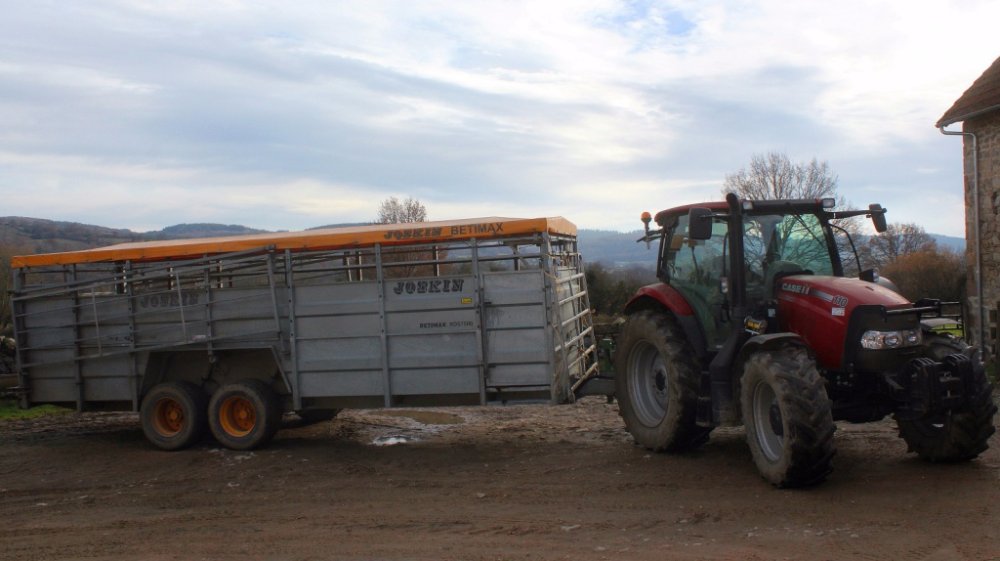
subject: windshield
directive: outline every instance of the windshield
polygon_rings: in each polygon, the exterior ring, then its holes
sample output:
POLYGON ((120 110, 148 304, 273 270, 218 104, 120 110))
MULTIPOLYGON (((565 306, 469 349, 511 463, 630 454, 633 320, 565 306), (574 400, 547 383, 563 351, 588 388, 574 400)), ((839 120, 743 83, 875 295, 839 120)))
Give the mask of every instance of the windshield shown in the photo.
POLYGON ((748 276, 748 282, 755 278, 762 280, 779 272, 808 271, 817 275, 834 275, 834 267, 825 231, 818 216, 810 214, 769 215, 749 215, 744 217, 744 247, 748 276))

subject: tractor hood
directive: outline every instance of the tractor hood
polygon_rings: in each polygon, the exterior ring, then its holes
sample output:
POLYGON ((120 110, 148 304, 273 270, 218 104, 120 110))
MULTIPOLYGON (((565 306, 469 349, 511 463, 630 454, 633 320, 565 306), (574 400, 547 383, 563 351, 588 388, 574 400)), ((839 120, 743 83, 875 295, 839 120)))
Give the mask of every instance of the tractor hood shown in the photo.
POLYGON ((798 333, 814 351, 818 361, 824 368, 840 369, 844 354, 849 321, 857 306, 882 306, 889 310, 912 306, 911 302, 901 295, 885 287, 855 278, 805 275, 793 275, 776 280, 775 292, 781 330, 798 333))
POLYGON ((858 305, 882 305, 889 309, 911 305, 910 301, 898 293, 880 285, 854 278, 804 275, 794 275, 782 278, 777 282, 776 295, 779 300, 804 298, 810 300, 815 300, 814 304, 827 309, 828 313, 835 314, 835 308, 843 308, 846 313, 858 305))

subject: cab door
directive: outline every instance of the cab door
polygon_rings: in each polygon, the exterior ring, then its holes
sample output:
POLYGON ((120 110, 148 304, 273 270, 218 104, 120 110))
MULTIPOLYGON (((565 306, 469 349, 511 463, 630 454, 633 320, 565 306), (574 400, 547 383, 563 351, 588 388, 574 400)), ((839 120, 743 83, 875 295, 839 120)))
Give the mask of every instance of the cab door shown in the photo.
POLYGON ((673 229, 666 230, 661 247, 662 255, 660 277, 681 293, 695 312, 704 331, 709 352, 715 352, 720 348, 732 329, 732 323, 729 314, 728 292, 725 279, 727 272, 727 223, 719 221, 713 223, 712 236, 706 240, 694 240, 689 235, 687 215, 680 215, 673 229))

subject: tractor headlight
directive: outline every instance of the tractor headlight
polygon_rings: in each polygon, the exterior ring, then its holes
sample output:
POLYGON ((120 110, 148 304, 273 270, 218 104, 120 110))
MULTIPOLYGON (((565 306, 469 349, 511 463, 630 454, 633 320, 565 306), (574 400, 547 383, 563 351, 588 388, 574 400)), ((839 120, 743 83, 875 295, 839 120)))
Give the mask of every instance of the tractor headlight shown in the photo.
POLYGON ((873 350, 879 350, 892 349, 916 346, 922 344, 922 335, 920 329, 914 329, 912 330, 888 331, 866 331, 861 338, 861 344, 864 349, 873 350))

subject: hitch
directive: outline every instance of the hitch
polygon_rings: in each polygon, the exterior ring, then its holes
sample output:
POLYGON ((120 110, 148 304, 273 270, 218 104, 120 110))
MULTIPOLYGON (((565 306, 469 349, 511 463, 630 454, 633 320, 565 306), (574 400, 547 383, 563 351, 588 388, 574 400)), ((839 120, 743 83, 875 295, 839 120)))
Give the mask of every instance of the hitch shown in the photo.
POLYGON ((0 386, 0 398, 5 399, 15 399, 20 400, 28 394, 28 388, 21 386, 11 386, 13 387, 0 386))

